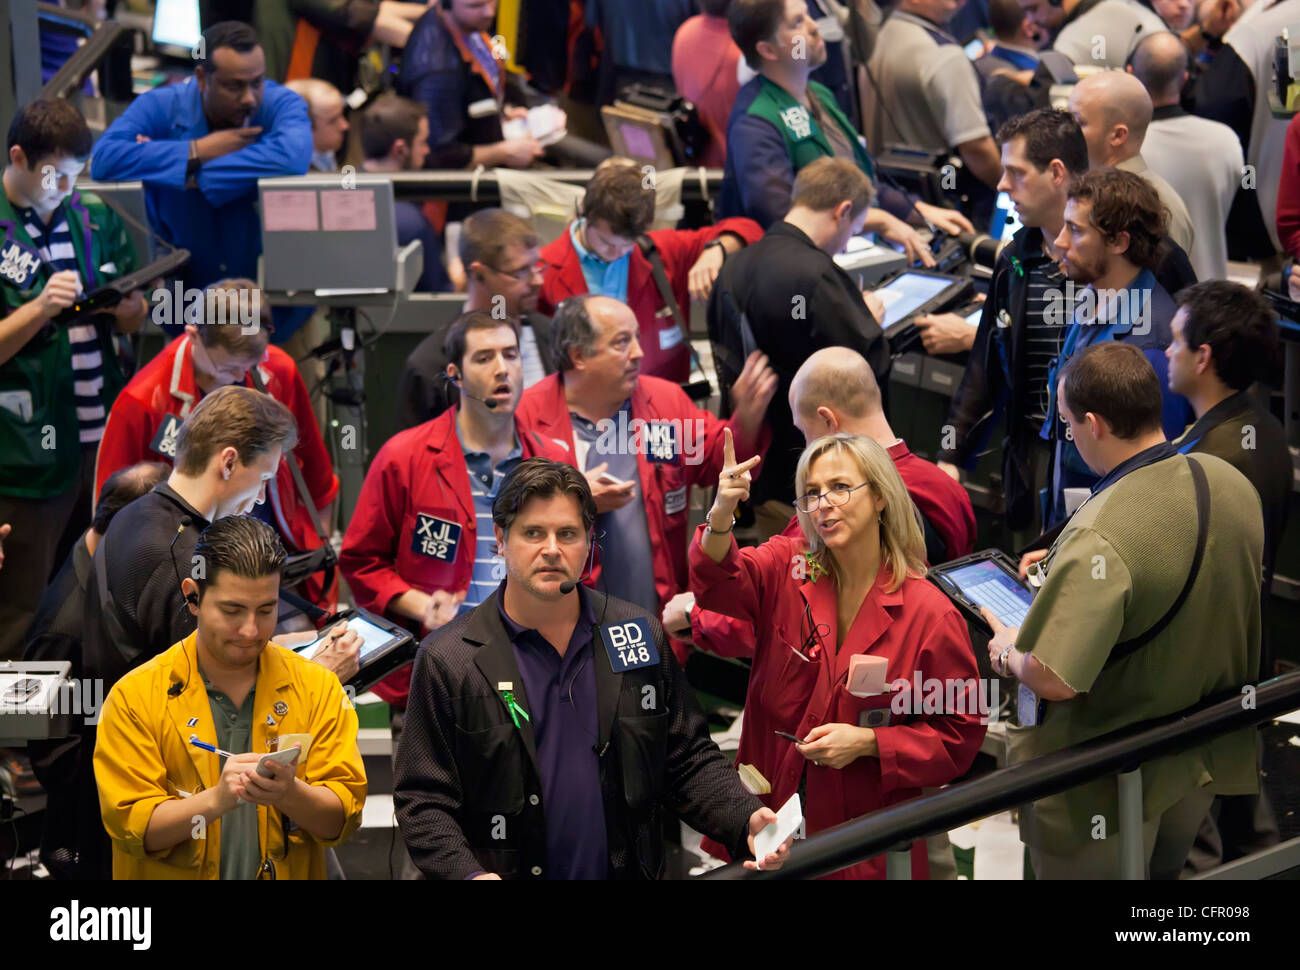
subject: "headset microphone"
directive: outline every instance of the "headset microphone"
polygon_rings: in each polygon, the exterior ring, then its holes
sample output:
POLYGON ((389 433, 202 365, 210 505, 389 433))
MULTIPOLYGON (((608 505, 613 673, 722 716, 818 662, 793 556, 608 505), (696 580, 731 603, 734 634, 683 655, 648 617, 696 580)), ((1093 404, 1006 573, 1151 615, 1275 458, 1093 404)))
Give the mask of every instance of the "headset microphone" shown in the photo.
POLYGON ((566 595, 572 592, 582 582, 585 577, 589 576, 594 566, 594 555, 596 547, 594 536, 591 541, 591 546, 587 565, 582 575, 576 580, 566 581, 560 584, 559 589, 562 595, 566 595))
POLYGON ((477 401, 481 403, 490 410, 495 410, 501 403, 495 399, 485 399, 469 394, 458 379, 451 377, 444 372, 442 376, 445 380, 454 385, 462 396, 477 401))

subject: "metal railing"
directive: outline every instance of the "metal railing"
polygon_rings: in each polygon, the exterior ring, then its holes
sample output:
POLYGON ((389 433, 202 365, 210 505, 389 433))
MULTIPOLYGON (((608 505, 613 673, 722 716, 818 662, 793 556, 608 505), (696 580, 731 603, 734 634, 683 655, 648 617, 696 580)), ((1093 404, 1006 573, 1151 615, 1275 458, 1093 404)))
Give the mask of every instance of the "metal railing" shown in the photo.
POLYGON ((793 879, 821 877, 875 856, 909 846, 912 842, 1110 775, 1121 775, 1120 835, 1124 877, 1142 878, 1141 763, 1185 750, 1227 733, 1263 722, 1300 708, 1300 673, 1291 673, 1228 696, 1212 699, 1162 719, 1144 722, 1033 760, 1009 766, 929 795, 859 817, 793 844, 788 862, 779 870, 754 872, 733 864, 705 873, 703 879, 793 879), (1132 824, 1134 805, 1138 824, 1132 824))
MULTIPOLYGON (((498 180, 492 171, 484 169, 478 172, 459 170, 424 171, 391 173, 395 196, 400 199, 411 201, 435 200, 495 205, 501 202, 498 180)), ((715 198, 720 191, 723 175, 722 169, 693 168, 688 170, 682 184, 682 202, 693 202, 715 198)), ((528 173, 578 186, 585 186, 595 172, 591 169, 537 169, 528 173)))

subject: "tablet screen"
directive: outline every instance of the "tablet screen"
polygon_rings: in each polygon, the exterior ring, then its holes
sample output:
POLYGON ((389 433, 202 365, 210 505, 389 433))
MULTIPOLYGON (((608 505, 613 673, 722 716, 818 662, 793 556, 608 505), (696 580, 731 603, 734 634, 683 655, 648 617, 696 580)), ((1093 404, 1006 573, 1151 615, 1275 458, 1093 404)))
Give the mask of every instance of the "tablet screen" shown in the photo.
MULTIPOLYGON (((363 666, 381 649, 394 641, 395 637, 391 632, 358 615, 347 621, 348 628, 358 634, 362 640, 357 662, 363 666)), ((299 649, 300 654, 310 660, 326 643, 326 638, 322 638, 299 649)))
POLYGON ((968 313, 965 317, 966 322, 973 327, 978 327, 982 315, 983 309, 982 304, 968 313))
POLYGON ((1032 594, 990 560, 967 565, 943 574, 945 578, 956 586, 967 599, 982 607, 988 607, 1003 624, 1017 627, 1021 625, 1032 601, 1032 594))
POLYGON ((904 273, 889 283, 873 291, 884 303, 886 311, 884 326, 887 327, 898 322, 914 312, 920 307, 952 285, 952 280, 942 277, 913 273, 904 273))

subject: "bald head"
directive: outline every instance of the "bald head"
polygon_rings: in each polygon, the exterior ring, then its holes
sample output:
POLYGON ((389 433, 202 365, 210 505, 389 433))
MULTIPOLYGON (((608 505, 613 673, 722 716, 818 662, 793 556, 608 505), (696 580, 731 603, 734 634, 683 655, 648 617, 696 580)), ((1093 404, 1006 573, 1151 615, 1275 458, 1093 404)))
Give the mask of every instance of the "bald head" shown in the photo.
POLYGON ((817 414, 819 407, 834 410, 838 421, 859 422, 881 415, 882 406, 880 389, 869 364, 859 353, 844 347, 831 347, 817 351, 808 358, 793 378, 790 390, 791 411, 800 427, 807 427, 806 422, 817 414))
POLYGON ((1188 55, 1186 47, 1180 38, 1172 32, 1163 31, 1150 34, 1141 40, 1134 52, 1129 69, 1132 73, 1145 87, 1154 106, 1158 107, 1177 104, 1187 75, 1188 67, 1188 55))
POLYGON ((342 95, 332 84, 317 78, 303 78, 286 82, 285 87, 300 95, 307 102, 313 123, 320 117, 341 106, 343 102, 342 95))
POLYGON ((1084 78, 1073 88, 1069 100, 1069 108, 1082 128, 1088 148, 1090 164, 1093 168, 1113 165, 1139 154, 1152 114, 1152 101, 1142 83, 1133 75, 1117 71, 1106 71, 1084 78))

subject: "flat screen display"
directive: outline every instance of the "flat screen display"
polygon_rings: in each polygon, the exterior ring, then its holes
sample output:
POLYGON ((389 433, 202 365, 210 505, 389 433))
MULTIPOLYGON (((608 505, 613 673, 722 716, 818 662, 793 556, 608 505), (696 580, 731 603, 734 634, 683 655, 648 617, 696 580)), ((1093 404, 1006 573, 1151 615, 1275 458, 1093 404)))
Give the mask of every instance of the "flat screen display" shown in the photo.
POLYGON ((152 28, 151 39, 155 45, 191 49, 197 47, 201 34, 199 0, 157 0, 152 28))
POLYGON ((952 285, 952 281, 946 278, 914 273, 904 273, 889 283, 873 291, 884 303, 886 311, 884 326, 887 327, 898 322, 913 313, 920 307, 952 285))
POLYGON ((966 598, 979 606, 988 608, 1005 625, 1017 627, 1021 625, 1032 601, 1032 594, 992 561, 974 563, 943 573, 943 577, 957 587, 966 598))

